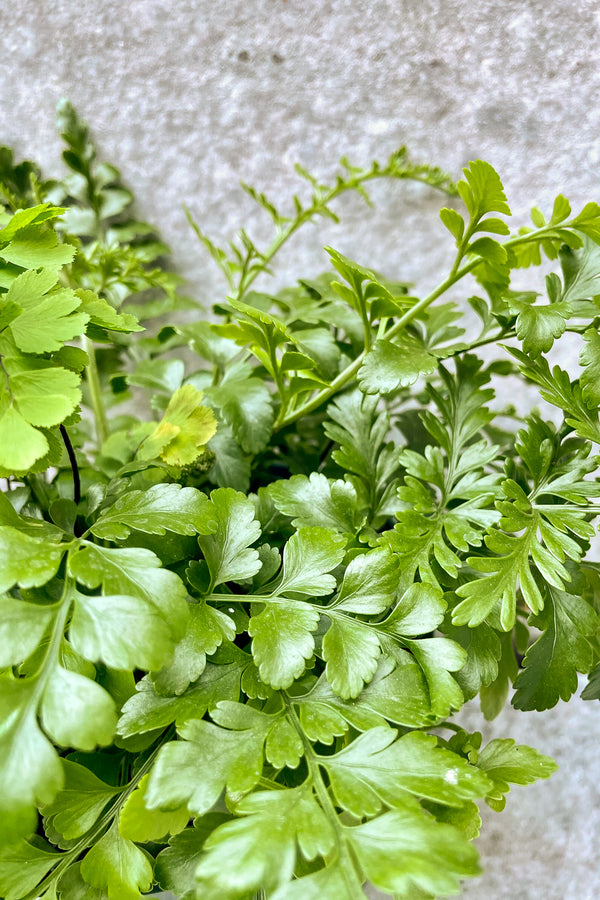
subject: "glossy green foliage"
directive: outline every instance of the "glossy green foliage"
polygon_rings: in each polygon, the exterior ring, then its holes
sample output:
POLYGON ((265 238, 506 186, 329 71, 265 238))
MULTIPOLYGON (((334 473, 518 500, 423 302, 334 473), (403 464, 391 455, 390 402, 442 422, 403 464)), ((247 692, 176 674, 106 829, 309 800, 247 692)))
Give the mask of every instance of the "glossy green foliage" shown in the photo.
POLYGON ((588 558, 600 507, 597 457, 600 350, 597 322, 600 270, 600 207, 591 202, 575 217, 561 196, 548 219, 534 209, 533 228, 510 229, 510 209, 498 174, 484 161, 470 163, 457 186, 439 169, 413 163, 404 149, 364 169, 347 163, 330 185, 299 169, 309 192, 283 212, 261 192, 244 187, 274 224, 273 241, 263 247, 245 229, 225 248, 194 228, 227 280, 228 296, 214 307, 216 321, 149 320, 195 306, 177 293, 178 277, 157 264, 166 251, 153 229, 136 219, 118 169, 100 161, 86 125, 66 101, 58 109, 69 175, 45 182, 33 163, 15 163, 9 150, 0 153, 0 473, 7 485, 0 497, 0 895, 7 900, 135 900, 157 885, 184 900, 360 900, 370 884, 388 896, 416 900, 459 893, 462 879, 477 875, 478 801, 501 811, 511 786, 550 777, 556 765, 541 753, 505 737, 488 743, 461 728, 460 708, 477 695, 486 718, 497 714, 511 692, 516 709, 545 709, 575 693, 579 673, 591 673, 585 699, 599 698, 599 566, 588 558), (336 220, 336 197, 383 177, 421 181, 455 199, 440 215, 455 244, 455 262, 429 295, 327 247, 326 272, 275 293, 253 288, 300 226, 322 215, 336 220), (521 418, 512 407, 498 408, 507 375, 534 383, 544 408, 521 418), (537 294, 510 287, 512 270, 540 263, 542 253, 561 264, 537 294), (545 355, 565 333, 581 344, 578 378, 550 366, 545 355), (471 274, 478 285, 470 301, 481 328, 443 294, 471 274), (476 350, 485 343, 493 350, 483 363, 476 350))

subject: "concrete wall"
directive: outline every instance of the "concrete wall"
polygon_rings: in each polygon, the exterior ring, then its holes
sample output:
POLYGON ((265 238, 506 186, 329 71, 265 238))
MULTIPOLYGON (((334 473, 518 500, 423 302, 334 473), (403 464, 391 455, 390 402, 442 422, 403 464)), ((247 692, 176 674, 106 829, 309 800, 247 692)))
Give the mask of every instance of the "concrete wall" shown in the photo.
MULTIPOLYGON (((296 161, 323 176, 332 172, 342 153, 363 164, 407 142, 416 158, 432 161, 456 174, 470 158, 485 157, 501 171, 510 201, 523 219, 531 203, 547 207, 560 190, 576 205, 599 197, 600 123, 600 8, 595 0, 419 0, 231 0, 225 4, 198 0, 78 0, 6 0, 0 6, 0 96, 3 111, 0 141, 14 146, 20 155, 36 158, 50 174, 60 167, 60 145, 53 126, 53 109, 60 96, 67 95, 92 126, 103 156, 118 165, 139 198, 140 215, 160 224, 180 269, 191 278, 190 292, 210 304, 224 290, 186 224, 180 205, 187 202, 203 227, 217 237, 228 237, 239 225, 261 221, 236 184, 241 178, 283 200, 298 188, 292 168, 296 161)), ((515 736, 557 756, 564 766, 551 784, 517 790, 500 818, 491 813, 480 844, 488 874, 464 896, 529 900, 592 900, 600 895, 600 880, 591 825, 598 822, 598 792, 595 772, 600 719, 596 705, 564 705, 545 715, 521 715, 509 710, 492 728, 494 734, 515 736)), ((393 277, 414 280, 420 292, 435 284, 451 253, 450 240, 436 220, 440 197, 416 186, 388 184, 373 191, 380 208, 372 213, 350 197, 339 205, 345 224, 308 229, 282 256, 282 279, 318 271, 326 265, 320 249, 326 242, 393 277)))

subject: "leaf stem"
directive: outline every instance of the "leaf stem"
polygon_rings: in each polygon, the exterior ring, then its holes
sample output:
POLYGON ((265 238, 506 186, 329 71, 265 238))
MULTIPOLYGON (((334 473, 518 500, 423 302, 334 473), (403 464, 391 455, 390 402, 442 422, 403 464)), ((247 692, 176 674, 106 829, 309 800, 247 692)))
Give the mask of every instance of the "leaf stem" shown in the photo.
POLYGON ((65 426, 61 424, 59 428, 65 446, 71 467, 73 478, 73 499, 75 504, 78 505, 81 498, 81 487, 80 476, 75 452, 65 426))
MULTIPOLYGON (((313 412, 348 384, 358 372, 366 355, 364 351, 334 379, 329 387, 320 391, 298 408, 275 422, 273 432, 277 431, 313 412)), ((383 336, 387 340, 397 336, 402 330, 407 325, 451 287, 465 276, 473 271, 483 261, 479 256, 466 263, 461 267, 457 267, 456 261, 449 275, 429 294, 404 313, 383 336)), ((503 243, 502 247, 510 247, 536 240, 544 233, 552 230, 551 226, 546 226, 525 235, 516 235, 503 243)), ((462 257, 462 248, 457 255, 458 262, 462 257)))
POLYGON ((243 273, 238 285, 236 299, 241 300, 257 277, 264 272, 275 255, 300 227, 327 209, 328 205, 340 195, 351 190, 356 190, 360 193, 362 184, 368 181, 385 177, 418 181, 444 191, 450 194, 455 193, 442 183, 432 184, 428 180, 425 173, 421 178, 416 171, 411 173, 409 169, 402 174, 387 167, 382 169, 372 169, 357 175, 353 178, 346 181, 339 179, 337 184, 317 199, 308 207, 300 212, 294 220, 279 232, 263 255, 261 255, 261 267, 243 273))
POLYGON ((89 361, 86 370, 86 375, 95 422, 98 445, 102 445, 108 437, 109 433, 108 423, 103 402, 99 375, 94 345, 86 335, 84 338, 84 349, 88 356, 89 361))
POLYGON ((92 828, 71 848, 65 852, 55 868, 45 876, 43 880, 25 896, 21 900, 37 900, 52 884, 57 882, 62 875, 78 858, 82 852, 94 844, 105 829, 106 825, 117 816, 121 808, 131 793, 136 788, 143 777, 151 768, 157 755, 163 744, 173 736, 173 728, 169 727, 159 739, 155 748, 133 776, 130 782, 92 828))

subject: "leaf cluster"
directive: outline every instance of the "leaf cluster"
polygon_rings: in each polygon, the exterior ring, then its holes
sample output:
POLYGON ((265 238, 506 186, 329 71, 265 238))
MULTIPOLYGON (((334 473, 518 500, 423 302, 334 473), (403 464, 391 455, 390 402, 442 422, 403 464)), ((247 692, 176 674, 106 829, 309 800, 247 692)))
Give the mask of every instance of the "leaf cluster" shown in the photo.
POLYGON ((591 202, 576 216, 561 196, 549 217, 534 209, 533 228, 510 229, 511 211, 499 176, 487 162, 470 162, 457 186, 437 168, 414 163, 404 149, 363 169, 346 161, 331 184, 299 169, 309 192, 283 212, 263 192, 243 186, 273 223, 273 241, 263 248, 244 230, 224 248, 193 227, 226 278, 226 288, 211 320, 174 314, 196 306, 178 293, 179 278, 161 264, 166 250, 154 229, 138 220, 118 169, 101 161, 85 124, 66 101, 58 113, 68 175, 46 182, 36 167, 0 151, 0 475, 6 480, 0 507, 0 893, 7 900, 136 900, 157 885, 185 900, 286 900, 363 898, 368 885, 405 900, 457 894, 462 880, 478 874, 479 801, 500 812, 511 786, 550 777, 556 766, 548 757, 507 737, 486 744, 459 724, 463 703, 478 695, 485 718, 495 717, 510 695, 517 710, 546 709, 576 692, 579 674, 591 674, 584 698, 597 700, 600 668, 598 565, 588 558, 600 509, 598 471, 600 207, 591 202), (445 192, 451 205, 439 214, 455 245, 455 261, 433 292, 422 295, 397 272, 389 277, 328 247, 323 274, 270 293, 267 278, 277 251, 318 215, 336 219, 335 199, 379 178, 411 179, 445 192), (581 343, 577 377, 549 364, 547 354, 565 334, 581 343), (561 266, 538 293, 519 289, 519 270, 540 263, 542 253, 561 266), (543 409, 521 416, 501 399, 525 380, 536 386, 543 409), (445 293, 467 280, 478 327, 445 293))

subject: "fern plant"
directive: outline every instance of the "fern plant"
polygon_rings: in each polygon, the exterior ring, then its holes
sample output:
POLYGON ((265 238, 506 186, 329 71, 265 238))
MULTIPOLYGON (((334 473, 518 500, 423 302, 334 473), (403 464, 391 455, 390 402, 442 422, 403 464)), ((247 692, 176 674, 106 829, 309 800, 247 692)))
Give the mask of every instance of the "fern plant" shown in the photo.
POLYGON ((499 176, 487 162, 472 161, 457 184, 438 169, 413 163, 404 149, 364 170, 347 162, 330 185, 299 169, 311 192, 284 214, 263 193, 244 187, 273 220, 273 240, 261 248, 244 229, 227 247, 219 247, 187 216, 225 278, 223 297, 209 318, 181 292, 156 229, 136 219, 118 169, 99 161, 87 128, 65 101, 58 114, 70 175, 46 182, 36 166, 0 151, 0 473, 6 489, 0 496, 0 894, 7 900, 134 900, 157 885, 184 900, 359 900, 369 883, 390 897, 413 899, 460 893, 461 880, 477 875, 478 800, 501 812, 510 786, 549 777, 556 765, 538 750, 464 731, 454 717, 465 702, 479 695, 483 716, 493 719, 509 697, 519 710, 545 710, 575 693, 578 673, 591 674, 583 698, 599 698, 598 564, 587 559, 598 513, 599 374, 600 206, 591 202, 575 215, 561 195, 549 215, 532 210, 532 226, 510 229, 510 210, 499 176), (395 271, 390 279, 328 247, 325 272, 272 294, 266 277, 281 246, 317 215, 336 219, 335 198, 380 178, 418 180, 452 198, 439 215, 456 247, 455 261, 434 290, 422 297, 395 271), (538 388, 540 407, 524 418, 498 403, 509 375, 538 388), (549 364, 547 354, 565 333, 581 341, 577 377, 549 364), (540 265, 544 256, 558 264, 537 293, 514 286, 521 268, 540 265), (461 283, 480 328, 445 294, 461 283))

